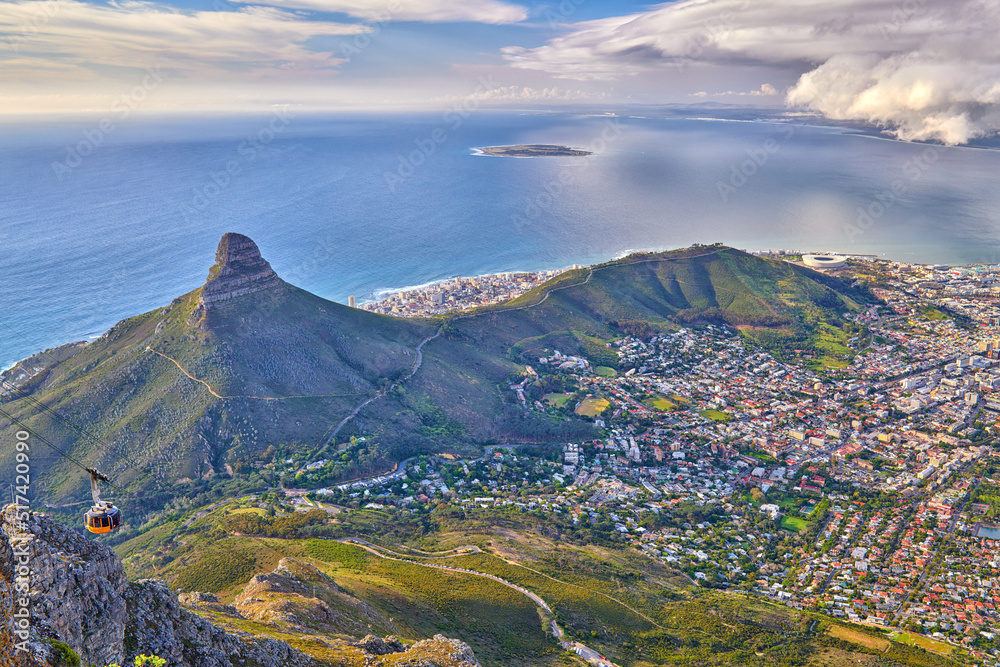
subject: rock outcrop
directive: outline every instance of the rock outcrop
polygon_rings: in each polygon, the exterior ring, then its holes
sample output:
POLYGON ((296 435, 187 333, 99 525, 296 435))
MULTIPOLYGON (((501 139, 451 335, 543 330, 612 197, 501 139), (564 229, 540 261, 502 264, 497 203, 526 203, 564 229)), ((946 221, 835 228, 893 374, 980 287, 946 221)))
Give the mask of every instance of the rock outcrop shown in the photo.
POLYGON ((267 261, 263 259, 255 242, 248 237, 237 233, 230 232, 223 235, 218 246, 215 258, 217 263, 210 269, 209 276, 200 296, 199 305, 206 308, 237 297, 278 287, 282 283, 267 261))
POLYGON ((317 667, 320 663, 290 646, 284 641, 242 633, 238 635, 227 632, 204 618, 182 607, 176 595, 161 582, 154 580, 142 580, 128 585, 125 596, 128 610, 129 660, 136 653, 152 653, 167 659, 169 665, 182 665, 194 667, 317 667))
MULTIPOLYGON (((25 552, 31 575, 30 614, 34 642, 42 646, 35 652, 43 659, 47 657, 44 640, 65 642, 88 665, 128 664, 140 653, 154 653, 168 659, 168 665, 198 667, 315 667, 318 662, 279 640, 228 633, 180 605, 176 595, 161 582, 150 580, 129 583, 119 560, 112 550, 99 542, 80 535, 53 522, 44 515, 32 513, 25 522, 19 524, 14 507, 8 506, 3 513, 0 538, 0 556, 5 556, 0 568, 12 569, 14 562, 9 536, 17 536, 15 543, 25 552)), ((9 620, 14 606, 8 602, 4 612, 9 620)))
POLYGON ((341 651, 351 664, 418 667, 480 667, 471 650, 465 643, 439 636, 407 646, 391 635, 382 640, 371 634, 354 644, 302 626, 342 627, 349 610, 359 611, 358 628, 384 617, 341 589, 330 579, 310 565, 289 559, 283 560, 272 574, 256 576, 234 605, 224 605, 213 594, 187 593, 180 598, 158 580, 128 582, 119 559, 110 548, 51 521, 45 514, 21 513, 9 505, 0 518, 0 667, 56 667, 60 651, 73 650, 84 665, 130 664, 138 654, 155 654, 166 659, 168 667, 319 667, 325 664, 276 638, 243 632, 238 624, 229 632, 191 609, 221 614, 244 621, 258 613, 286 631, 298 627, 327 648, 341 651), (17 618, 28 582, 29 623, 17 618), (293 604, 281 611, 279 599, 263 600, 254 595, 270 598, 273 592, 291 597, 293 604), (325 599, 304 597, 315 586, 325 599), (310 609, 319 615, 302 618, 310 609), (299 604, 306 598, 312 605, 299 604))
POLYGON ((16 536, 14 544, 30 573, 30 595, 31 629, 41 637, 58 638, 86 657, 87 664, 104 665, 123 662, 124 657, 122 649, 126 624, 126 607, 123 595, 128 583, 121 562, 110 549, 54 523, 42 515, 30 513, 21 522, 14 507, 9 505, 3 512, 2 529, 5 536, 16 536))
POLYGON ((397 633, 392 621, 365 603, 341 589, 333 580, 312 565, 295 559, 282 558, 274 571, 254 576, 234 601, 234 609, 243 618, 268 623, 285 624, 298 629, 358 636, 376 629, 397 633))

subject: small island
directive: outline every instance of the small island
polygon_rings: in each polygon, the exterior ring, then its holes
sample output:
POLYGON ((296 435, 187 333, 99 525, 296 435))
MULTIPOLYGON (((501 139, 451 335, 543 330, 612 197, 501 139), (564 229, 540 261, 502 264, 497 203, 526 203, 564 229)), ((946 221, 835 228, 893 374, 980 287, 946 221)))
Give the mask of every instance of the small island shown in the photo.
POLYGON ((577 157, 591 155, 593 152, 556 145, 513 145, 511 146, 496 146, 477 149, 481 155, 508 157, 538 157, 561 156, 577 157))

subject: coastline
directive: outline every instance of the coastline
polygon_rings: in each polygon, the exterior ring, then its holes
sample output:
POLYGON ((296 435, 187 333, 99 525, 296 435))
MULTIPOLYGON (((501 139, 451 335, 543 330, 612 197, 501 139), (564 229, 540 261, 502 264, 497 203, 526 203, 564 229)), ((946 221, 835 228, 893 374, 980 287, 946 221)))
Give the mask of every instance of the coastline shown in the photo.
POLYGON ((588 157, 595 154, 591 151, 554 144, 517 144, 513 145, 505 145, 478 147, 472 148, 474 155, 494 157, 523 158, 550 157, 588 157))
POLYGON ((477 156, 497 158, 522 159, 531 159, 541 157, 547 157, 545 156, 530 156, 524 155, 520 156, 514 155, 499 155, 487 153, 482 149, 487 147, 472 147, 470 149, 472 156, 477 156))
MULTIPOLYGON (((357 301, 357 307, 362 308, 380 303, 390 296, 402 292, 427 292, 456 279, 481 281, 506 275, 537 274, 552 272, 553 276, 582 265, 570 265, 555 269, 515 270, 490 272, 468 276, 454 276, 432 280, 424 283, 397 287, 386 287, 373 289, 367 297, 363 297, 357 301)), ((71 346, 91 343, 103 334, 88 335, 85 339, 52 346, 32 353, 4 368, 0 368, 0 372, 7 372, 42 355, 71 346)), ((785 250, 782 254, 788 256, 807 254, 835 254, 856 259, 898 261, 886 256, 867 253, 846 253, 827 250, 785 250)), ((658 247, 642 249, 632 248, 610 254, 605 258, 598 258, 593 264, 619 260, 636 253, 663 252, 677 248, 658 247)), ((769 254, 780 258, 777 252, 769 249, 742 249, 752 254, 769 254)), ((977 266, 994 266, 994 263, 972 262, 973 263, 948 265, 954 268, 977 266)), ((929 264, 924 261, 915 264, 929 264)))

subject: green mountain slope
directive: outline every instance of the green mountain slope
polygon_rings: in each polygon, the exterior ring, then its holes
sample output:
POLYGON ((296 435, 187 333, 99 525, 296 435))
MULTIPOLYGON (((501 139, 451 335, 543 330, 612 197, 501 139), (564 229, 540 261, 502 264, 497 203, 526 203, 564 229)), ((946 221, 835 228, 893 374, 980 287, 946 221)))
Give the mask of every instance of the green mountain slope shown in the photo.
POLYGON ((410 640, 441 632, 469 643, 484 665, 508 666, 573 664, 550 631, 554 619, 568 640, 582 642, 624 667, 644 667, 663 664, 773 667, 873 665, 947 667, 957 662, 888 639, 879 628, 846 625, 831 618, 735 593, 697 588, 681 574, 633 549, 578 540, 561 520, 495 508, 460 507, 443 504, 421 516, 393 507, 341 511, 327 520, 281 537, 256 537, 232 532, 234 516, 261 510, 256 499, 245 498, 211 510, 186 527, 184 520, 164 523, 118 548, 130 577, 159 576, 175 589, 211 591, 226 603, 232 602, 247 619, 276 621, 262 626, 211 613, 212 621, 227 628, 272 634, 308 652, 311 646, 295 644, 288 622, 329 639, 331 617, 360 620, 363 627, 347 631, 393 633, 410 640), (285 576, 253 576, 277 567, 285 576), (538 596, 551 611, 545 611, 524 592, 538 596))
MULTIPOLYGON (((246 481, 253 472, 260 484, 276 484, 275 462, 311 460, 321 451, 331 462, 320 483, 383 472, 399 459, 421 451, 468 450, 486 443, 577 439, 594 435, 592 424, 524 411, 507 387, 544 348, 584 354, 597 365, 615 366, 616 356, 603 344, 622 335, 706 322, 729 323, 782 355, 794 347, 817 363, 836 357, 836 344, 849 328, 841 314, 858 309, 867 296, 840 280, 779 261, 762 259, 723 246, 702 246, 667 253, 638 255, 562 275, 510 304, 442 318, 421 320, 386 317, 330 302, 281 281, 247 237, 225 234, 206 284, 159 309, 120 322, 99 339, 68 354, 22 384, 22 394, 5 394, 0 404, 81 461, 108 471, 121 486, 132 485, 154 503, 193 493, 227 475, 246 481), (40 410, 35 400, 50 407, 78 429, 40 410), (345 422, 335 444, 325 446, 340 423, 345 422)), ((50 501, 81 499, 87 490, 77 468, 39 446, 34 491, 50 501)), ((3 470, 13 470, 10 451, 0 454, 3 470)), ((4 423, 0 437, 13 436, 13 427, 4 423)))
POLYGON ((576 347, 562 352, 593 353, 593 342, 621 336, 635 329, 653 331, 700 323, 723 323, 740 328, 753 338, 780 353, 786 340, 806 346, 822 322, 839 329, 845 326, 842 314, 857 310, 872 298, 846 281, 778 260, 764 259, 722 246, 700 246, 666 253, 632 255, 624 259, 565 274, 504 307, 487 309, 473 316, 453 320, 449 333, 455 338, 468 340, 502 355, 512 348, 529 356, 555 340, 576 347))

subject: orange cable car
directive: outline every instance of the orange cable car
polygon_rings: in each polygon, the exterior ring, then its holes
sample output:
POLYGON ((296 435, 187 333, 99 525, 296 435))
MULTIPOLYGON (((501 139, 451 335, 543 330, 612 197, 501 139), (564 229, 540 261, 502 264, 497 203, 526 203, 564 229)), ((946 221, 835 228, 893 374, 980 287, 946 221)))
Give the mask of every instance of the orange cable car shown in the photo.
POLYGON ((108 478, 95 470, 89 468, 85 470, 90 474, 92 493, 94 505, 86 512, 85 522, 87 530, 96 534, 106 534, 117 530, 121 524, 121 511, 111 503, 100 499, 98 481, 109 482, 108 478))

